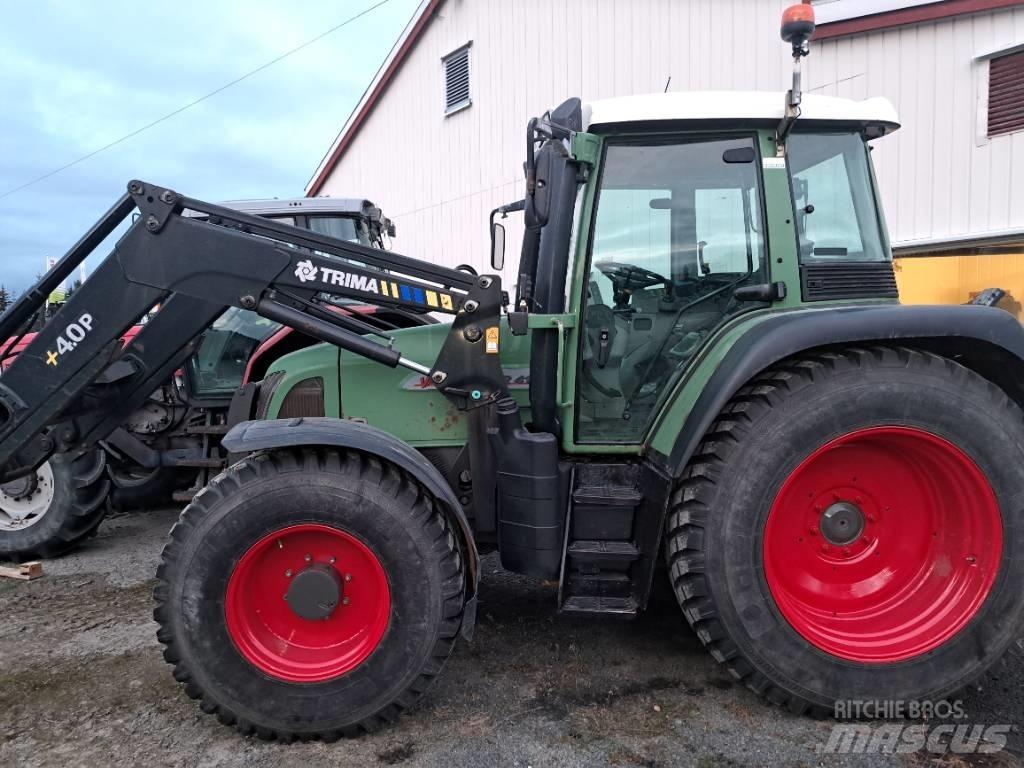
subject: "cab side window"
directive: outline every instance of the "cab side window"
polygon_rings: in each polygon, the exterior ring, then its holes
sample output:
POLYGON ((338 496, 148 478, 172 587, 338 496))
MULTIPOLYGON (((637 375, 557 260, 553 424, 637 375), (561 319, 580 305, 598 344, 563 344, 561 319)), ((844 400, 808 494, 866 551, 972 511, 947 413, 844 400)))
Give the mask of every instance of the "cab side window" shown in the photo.
POLYGON ((753 137, 649 142, 618 142, 607 145, 592 232, 590 262, 577 397, 577 439, 583 442, 635 442, 641 439, 661 397, 702 346, 706 337, 732 315, 748 307, 732 296, 740 285, 767 281, 759 170, 753 137))

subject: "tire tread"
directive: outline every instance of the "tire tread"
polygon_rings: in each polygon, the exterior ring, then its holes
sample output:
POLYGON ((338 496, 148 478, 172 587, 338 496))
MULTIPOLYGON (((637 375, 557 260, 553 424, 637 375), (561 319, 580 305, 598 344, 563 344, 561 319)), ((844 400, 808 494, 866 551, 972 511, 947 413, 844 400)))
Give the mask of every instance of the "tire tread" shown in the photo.
POLYGON ((705 573, 705 531, 714 518, 713 512, 716 478, 725 476, 731 453, 737 448, 760 414, 803 389, 844 371, 866 367, 944 367, 941 375, 965 382, 970 378, 985 384, 985 391, 996 408, 1017 409, 1005 392, 990 381, 984 380, 953 360, 911 347, 875 345, 866 347, 855 346, 814 352, 785 360, 762 372, 740 389, 724 408, 703 438, 674 488, 666 521, 666 557, 671 584, 685 617, 709 652, 734 678, 765 700, 795 713, 820 718, 832 716, 830 710, 779 686, 755 668, 730 639, 720 618, 712 587, 705 573))
POLYGON ((434 682, 454 648, 464 611, 464 578, 459 547, 446 515, 435 498, 404 470, 361 452, 302 448, 255 454, 229 467, 213 479, 184 510, 172 528, 158 566, 153 616, 159 627, 157 637, 162 646, 164 659, 174 667, 174 679, 183 684, 187 695, 199 701, 201 711, 216 716, 223 724, 232 726, 243 735, 256 735, 262 739, 286 742, 315 739, 330 742, 375 731, 412 707, 434 682), (449 575, 442 583, 443 613, 434 648, 419 674, 397 698, 379 711, 353 724, 313 733, 277 728, 258 727, 240 717, 197 684, 187 662, 175 645, 171 624, 169 583, 182 545, 210 507, 247 481, 301 471, 320 473, 327 472, 346 475, 372 487, 374 493, 383 493, 403 502, 413 518, 431 535, 442 572, 449 575))

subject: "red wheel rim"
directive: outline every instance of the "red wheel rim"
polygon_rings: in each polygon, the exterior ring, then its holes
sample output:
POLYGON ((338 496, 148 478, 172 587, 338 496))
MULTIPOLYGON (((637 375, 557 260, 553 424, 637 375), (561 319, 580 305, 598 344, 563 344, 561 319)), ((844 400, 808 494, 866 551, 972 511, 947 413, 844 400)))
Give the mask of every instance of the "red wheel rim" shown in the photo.
POLYGON ((303 524, 287 527, 267 535, 251 546, 242 556, 229 577, 225 602, 226 625, 231 639, 244 658, 267 675, 290 682, 323 682, 343 675, 361 664, 377 647, 387 627, 390 613, 390 594, 386 574, 377 557, 361 540, 342 530, 322 524, 303 524), (310 580, 321 584, 335 584, 338 594, 318 606, 325 615, 307 619, 296 612, 298 584, 308 591, 310 580))
POLYGON ((806 458, 784 482, 770 509, 764 536, 764 560, 767 583, 779 610, 792 627, 816 648, 841 658, 864 663, 890 663, 910 659, 938 648, 968 624, 986 600, 997 575, 1002 551, 1002 522, 995 494, 981 470, 957 445, 923 430, 904 427, 878 427, 858 430, 827 443, 806 458))

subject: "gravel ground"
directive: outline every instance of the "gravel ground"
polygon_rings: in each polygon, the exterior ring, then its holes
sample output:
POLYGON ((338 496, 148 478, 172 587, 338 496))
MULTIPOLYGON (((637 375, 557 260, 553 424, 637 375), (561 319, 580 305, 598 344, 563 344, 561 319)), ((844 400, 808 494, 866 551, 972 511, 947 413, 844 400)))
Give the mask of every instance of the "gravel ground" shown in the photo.
MULTIPOLYGON (((112 765, 179 766, 575 766, 875 766, 1020 766, 1024 742, 1016 729, 1005 752, 988 756, 862 755, 841 757, 821 752, 832 724, 789 715, 764 705, 720 670, 687 627, 667 590, 658 591, 650 609, 634 622, 568 619, 554 614, 554 587, 501 572, 493 556, 486 558, 477 632, 473 644, 460 643, 436 686, 413 712, 377 734, 331 745, 308 743, 285 746, 244 738, 205 715, 181 691, 161 657, 150 612, 153 577, 163 537, 178 512, 171 510, 116 517, 79 553, 45 564, 45 578, 32 582, 0 581, 0 766, 112 765)), ((966 695, 964 703, 971 723, 1024 723, 1024 659, 1017 657, 966 695)))

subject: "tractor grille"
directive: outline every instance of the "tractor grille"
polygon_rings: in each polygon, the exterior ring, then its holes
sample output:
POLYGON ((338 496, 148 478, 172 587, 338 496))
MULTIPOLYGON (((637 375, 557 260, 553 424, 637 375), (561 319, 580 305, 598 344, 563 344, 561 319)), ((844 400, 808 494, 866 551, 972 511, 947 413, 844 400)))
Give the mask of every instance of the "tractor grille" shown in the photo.
POLYGON ((871 298, 899 298, 892 262, 856 263, 809 265, 800 266, 802 296, 804 301, 816 301, 871 298))
POLYGON ((324 383, 322 377, 312 377, 299 382, 286 395, 276 418, 317 417, 325 416, 324 383))

